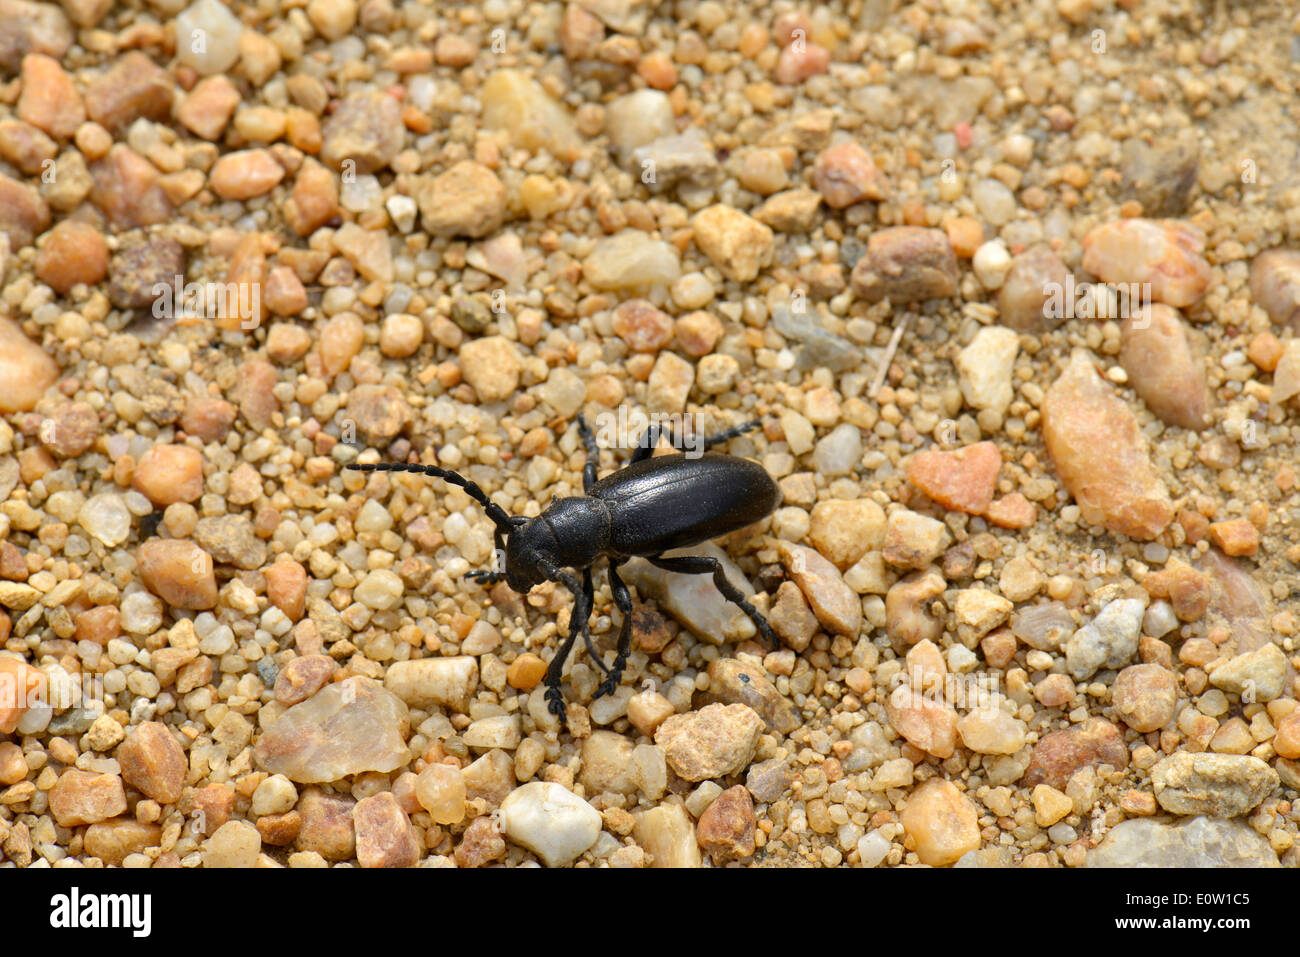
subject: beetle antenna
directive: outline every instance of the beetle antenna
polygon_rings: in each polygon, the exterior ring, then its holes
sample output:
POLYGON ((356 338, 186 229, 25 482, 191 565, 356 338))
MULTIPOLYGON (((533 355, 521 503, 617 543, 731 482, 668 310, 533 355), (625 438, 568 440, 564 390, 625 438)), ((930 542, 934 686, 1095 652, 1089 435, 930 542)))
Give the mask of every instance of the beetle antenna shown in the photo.
POLYGON ((491 501, 481 487, 455 472, 430 465, 390 462, 392 463, 352 464, 345 465, 345 469, 367 472, 382 471, 409 472, 441 478, 450 484, 461 488, 483 507, 488 517, 501 533, 508 534, 517 526, 528 520, 521 517, 512 517, 503 509, 491 501))

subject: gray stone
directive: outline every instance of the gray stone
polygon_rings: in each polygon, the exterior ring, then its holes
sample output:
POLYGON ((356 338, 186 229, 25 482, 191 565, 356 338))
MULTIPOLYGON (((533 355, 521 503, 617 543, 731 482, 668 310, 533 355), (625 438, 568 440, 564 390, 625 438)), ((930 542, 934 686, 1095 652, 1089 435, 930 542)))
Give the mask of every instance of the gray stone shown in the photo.
POLYGON ((1166 811, 1180 815, 1207 814, 1218 817, 1233 817, 1248 813, 1279 785, 1279 775, 1261 759, 1246 755, 1178 752, 1162 760, 1151 769, 1150 776, 1157 800, 1166 811))
POLYGON ((1133 819, 1122 822, 1110 830, 1100 845, 1087 854, 1087 866, 1091 868, 1253 867, 1278 868, 1280 864, 1268 841, 1244 823, 1201 816, 1177 824, 1151 819, 1133 819))
POLYGON ((1118 599, 1107 604, 1090 623, 1077 630, 1066 644, 1067 668, 1076 681, 1086 679, 1102 668, 1120 668, 1128 664, 1136 652, 1145 606, 1141 599, 1118 599))

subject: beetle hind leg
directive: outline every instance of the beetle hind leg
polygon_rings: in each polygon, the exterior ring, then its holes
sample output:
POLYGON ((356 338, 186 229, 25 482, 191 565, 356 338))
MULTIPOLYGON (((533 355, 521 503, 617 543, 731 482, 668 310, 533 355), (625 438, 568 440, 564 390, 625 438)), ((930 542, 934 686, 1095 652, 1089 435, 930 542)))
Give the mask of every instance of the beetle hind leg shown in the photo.
POLYGON ((664 557, 649 557, 651 563, 665 570, 685 574, 702 574, 711 573, 715 585, 725 598, 740 608, 752 622, 774 651, 780 648, 779 640, 764 616, 749 602, 741 591, 727 578, 719 560, 706 556, 692 556, 664 557))

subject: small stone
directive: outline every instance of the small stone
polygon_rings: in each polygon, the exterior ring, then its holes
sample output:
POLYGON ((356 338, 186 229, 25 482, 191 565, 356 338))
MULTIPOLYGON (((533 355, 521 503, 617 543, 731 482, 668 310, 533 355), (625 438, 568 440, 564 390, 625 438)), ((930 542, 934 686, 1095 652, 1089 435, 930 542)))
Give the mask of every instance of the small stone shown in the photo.
POLYGON ((217 606, 218 590, 211 555, 192 542, 174 539, 151 539, 139 547, 136 556, 142 581, 148 588, 173 607, 188 610, 206 610, 217 606))
MULTIPOLYGON (((132 50, 117 58, 106 71, 92 79, 86 86, 85 105, 89 118, 111 132, 122 131, 140 117, 159 122, 168 119, 171 112, 174 86, 170 76, 142 52, 132 50)), ((212 3, 217 0, 199 0, 212 3)))
POLYGON ((484 82, 478 94, 482 107, 482 122, 487 129, 505 131, 515 147, 535 152, 545 150, 561 161, 572 161, 582 153, 582 141, 569 110, 550 96, 540 84, 524 70, 495 70, 484 82))
POLYGON ((1077 352, 1064 373, 1047 392, 1042 404, 1043 436, 1049 454, 1068 491, 1074 496, 1084 521, 1105 526, 1108 530, 1143 540, 1153 540, 1171 521, 1174 513, 1167 488, 1151 464, 1147 441, 1130 409, 1097 374, 1086 352, 1077 352))
POLYGON ((48 793, 49 809, 55 820, 62 827, 73 827, 105 821, 124 813, 128 809, 121 778, 114 774, 95 773, 69 768, 62 773, 48 793))
POLYGON ((812 184, 831 208, 842 209, 865 200, 884 200, 888 194, 888 183, 868 153, 856 141, 850 140, 820 152, 814 167, 812 184))
POLYGON ((173 204, 159 183, 160 173, 146 158, 122 143, 115 143, 104 158, 93 163, 89 169, 92 181, 90 196, 92 203, 105 214, 113 224, 123 227, 145 227, 165 222, 173 213, 173 204))
POLYGON ((1150 773, 1156 799, 1166 811, 1179 815, 1206 814, 1215 817, 1235 817, 1248 813, 1279 785, 1279 774, 1258 758, 1245 755, 1198 753, 1182 751, 1165 758, 1152 767, 1150 773))
POLYGON ((1277 724, 1275 736, 1272 743, 1277 754, 1281 757, 1287 759, 1293 759, 1300 758, 1300 710, 1296 710, 1282 718, 1277 724))
POLYGON ((120 724, 110 715, 101 715, 94 722, 86 733, 86 742, 92 751, 107 752, 121 742, 125 736, 125 732, 120 724))
POLYGON ((984 513, 992 502, 998 474, 1002 463, 1001 454, 994 442, 982 442, 954 451, 930 450, 917 453, 910 458, 907 465, 907 478, 933 500, 947 508, 977 514, 984 513))
POLYGON ((284 814, 293 809, 298 800, 298 793, 292 782, 282 775, 272 775, 261 782, 252 794, 250 806, 251 813, 257 816, 284 814))
POLYGON ((952 865, 963 855, 980 847, 981 841, 977 810, 971 799, 950 782, 942 778, 933 778, 910 796, 900 816, 900 821, 907 834, 915 841, 917 853, 923 863, 933 867, 952 865))
POLYGON ((802 546, 781 542, 777 547, 782 563, 807 600, 809 606, 821 624, 831 633, 856 638, 862 622, 862 603, 857 594, 847 585, 838 569, 814 550, 802 546))
POLYGON ((1288 660, 1282 650, 1270 642, 1253 651, 1233 657, 1212 670, 1209 675, 1209 680, 1212 685, 1228 693, 1240 695, 1244 702, 1267 702, 1281 696, 1287 685, 1288 660))
POLYGON ((980 707, 970 711, 958 721, 957 730, 965 747, 980 754, 992 754, 1007 755, 1017 753, 1025 744, 1027 729, 1024 723, 997 707, 980 707))
POLYGON ((161 842, 161 827, 156 824, 138 822, 124 817, 90 825, 85 832, 83 845, 86 855, 101 859, 108 866, 119 866, 127 855, 141 853, 152 847, 158 847, 161 842))
POLYGON ((981 244, 972 258, 972 268, 984 289, 993 290, 1000 289, 1012 265, 1012 259, 1001 239, 981 244))
POLYGON ((934 298, 948 297, 956 294, 959 275, 956 257, 945 231, 903 225, 879 230, 870 235, 866 252, 853 268, 851 279, 854 291, 867 302, 872 303, 887 299, 898 305, 934 298))
POLYGON ((958 730, 958 715, 948 702, 930 692, 917 691, 904 683, 892 691, 886 701, 886 712, 890 725, 914 747, 940 758, 949 758, 955 753, 958 730))
POLYGON ((450 825, 459 823, 465 816, 466 787, 460 768, 447 764, 435 763, 426 767, 418 776, 415 785, 416 799, 437 825, 450 825))
POLYGON ((284 847, 293 843, 296 839, 301 828, 301 815, 296 811, 290 811, 285 813, 264 815, 259 817, 255 823, 260 837, 263 842, 274 847, 284 847))
POLYGON ((695 126, 679 135, 664 136, 631 151, 632 168, 651 180, 647 185, 653 190, 662 190, 670 186, 686 183, 701 186, 712 185, 720 177, 720 167, 713 149, 703 131, 695 126))
POLYGON ((385 677, 385 688, 413 708, 425 709, 433 705, 464 713, 468 710, 470 701, 478 685, 478 661, 470 656, 417 659, 390 664, 385 677))
POLYGON ((517 388, 523 364, 514 345, 502 336, 491 336, 467 342, 460 350, 460 366, 463 377, 474 389, 480 401, 485 403, 501 401, 512 395, 517 388))
POLYGON ((11 250, 16 250, 31 243, 35 236, 45 231, 50 222, 50 210, 36 190, 0 173, 0 231, 9 235, 11 250))
POLYGON ((1300 250, 1277 248, 1259 252, 1252 261, 1250 271, 1250 290, 1253 301, 1266 311, 1274 325, 1300 334, 1300 250))
POLYGON ((392 282, 394 276, 392 259, 387 233, 382 230, 365 229, 354 223, 346 223, 335 232, 334 239, 335 247, 352 263, 363 278, 374 281, 392 282))
POLYGON ((866 551, 879 548, 884 542, 885 516, 883 509, 876 503, 868 499, 851 500, 825 500, 817 503, 812 510, 809 537, 816 550, 841 569, 845 569, 857 562, 866 551))
POLYGON ((339 188, 334 174, 320 163, 309 161, 304 163, 297 175, 291 195, 283 208, 286 223, 300 236, 307 236, 334 219, 339 213, 339 188))
POLYGON ((176 111, 177 119, 192 132, 204 139, 218 141, 241 101, 240 93, 231 80, 222 73, 201 79, 182 100, 176 111))
POLYGON ((1042 737, 1034 748, 1030 762, 1021 779, 1021 786, 1030 787, 1046 783, 1059 790, 1064 790, 1072 775, 1082 768, 1107 764, 1120 771, 1128 767, 1129 753, 1122 734, 1116 726, 1102 718, 1091 718, 1084 722, 1066 729, 1051 732, 1042 737))
POLYGON ((391 792, 386 791, 358 801, 353 810, 357 861, 362 868, 395 868, 414 867, 420 858, 420 847, 409 819, 391 792))
POLYGON ((810 232, 815 221, 817 211, 822 201, 821 193, 802 187, 781 192, 769 197, 753 214, 756 219, 777 231, 796 234, 810 232))
POLYGON ((708 854, 716 866, 729 861, 739 860, 752 856, 756 847, 754 834, 756 825, 753 800, 745 787, 738 785, 723 792, 708 806, 700 817, 696 829, 696 837, 701 849, 708 854))
POLYGON ((1033 789, 1032 796, 1036 821, 1039 827, 1049 827, 1071 814, 1074 809, 1074 803, 1067 795, 1047 784, 1040 784, 1033 789))
POLYGON ((358 6, 355 0, 310 0, 306 7, 307 16, 312 25, 326 40, 333 41, 341 39, 351 33, 358 19, 358 6))
POLYGON ((895 566, 912 569, 923 569, 941 556, 951 541, 951 534, 942 522, 907 509, 897 509, 888 515, 882 553, 885 560, 895 566))
POLYGON ((635 149, 676 133, 673 110, 669 96, 661 91, 644 89, 614 99, 606 108, 605 131, 611 143, 626 155, 635 149))
MULTIPOLYGON (((320 153, 321 161, 334 169, 357 174, 374 173, 386 167, 400 152, 405 142, 405 130, 401 118, 401 110, 395 98, 374 88, 344 98, 323 126, 323 143, 320 153)), ((452 169, 471 167, 487 176, 457 183, 460 189, 467 191, 475 187, 486 189, 492 186, 500 192, 500 184, 489 170, 474 163, 465 162, 452 169)), ((467 202, 465 194, 456 195, 449 189, 439 195, 439 203, 467 202)), ((501 220, 497 219, 477 224, 482 231, 467 234, 478 236, 494 230, 501 220)), ((487 211, 497 204, 495 195, 481 200, 477 210, 487 211)), ((453 221, 462 210, 443 211, 453 221)), ((426 222, 435 218, 426 210, 426 222)))
POLYGON ((307 574, 302 565, 286 556, 282 556, 264 570, 267 598, 270 603, 281 610, 290 621, 296 622, 304 615, 307 583, 307 574))
POLYGON ((389 772, 405 765, 410 757, 404 741, 409 724, 406 707, 394 696, 369 679, 354 677, 325 687, 310 699, 289 708, 264 732, 253 754, 259 765, 272 773, 279 773, 298 783, 328 782, 365 771, 389 772))
POLYGON ((325 655, 306 655, 292 660, 280 670, 275 683, 274 692, 276 700, 286 705, 295 705, 311 697, 332 680, 337 667, 333 659, 325 655))
POLYGON ((85 531, 109 547, 115 547, 125 542, 130 533, 132 517, 120 495, 109 492, 104 492, 88 498, 78 513, 77 521, 85 531))
POLYGON ((760 669, 742 660, 720 658, 709 664, 710 693, 724 704, 743 704, 756 711, 769 729, 784 734, 794 731, 801 723, 799 716, 789 701, 783 696, 760 669))
POLYGON ((1091 622, 1076 631, 1065 645, 1067 669, 1076 680, 1085 680, 1101 668, 1120 668, 1126 665, 1136 653, 1146 604, 1141 599, 1117 599, 1104 606, 1091 622))
POLYGON ((228 821, 220 826, 202 846, 202 860, 205 868, 252 868, 258 865, 262 842, 256 827, 245 821, 228 821))
POLYGON ((160 722, 147 722, 134 728, 117 750, 117 758, 122 768, 122 775, 126 782, 161 804, 172 804, 179 800, 188 768, 188 762, 184 753, 169 729, 160 722))
MULTIPOLYGON (((706 642, 717 645, 745 640, 754 636, 756 632, 753 622, 737 607, 723 596, 709 575, 684 574, 661 569, 637 557, 626 564, 621 573, 626 582, 634 586, 642 596, 654 598, 661 607, 706 642)), ((683 551, 678 554, 711 557, 719 562, 727 579, 745 595, 752 595, 755 590, 729 556, 714 543, 707 543, 683 551)))
POLYGON ((1129 218, 1096 227, 1083 237, 1083 268, 1106 283, 1151 283, 1151 299, 1179 308, 1191 306, 1202 298, 1211 278, 1211 269, 1201 254, 1205 244, 1205 235, 1187 222, 1129 218))
POLYGON ((675 247, 666 242, 652 239, 642 231, 629 229, 597 242, 583 262, 583 275, 595 289, 610 290, 630 289, 659 285, 669 285, 679 278, 681 271, 679 255, 675 247))
POLYGON ((714 704, 686 714, 671 716, 660 725, 655 734, 655 742, 663 749, 666 759, 679 776, 688 781, 699 781, 739 772, 748 766, 763 728, 762 719, 750 708, 741 704, 724 705, 714 704))
POLYGON ((1181 215, 1187 209, 1189 192, 1196 181, 1199 168, 1199 139, 1190 131, 1166 141, 1159 140, 1150 144, 1135 136, 1125 141, 1122 153, 1123 180, 1121 187, 1125 195, 1131 196, 1140 204, 1145 215, 1157 217, 1181 215))
POLYGON ((64 70, 58 60, 40 53, 30 53, 22 58, 22 91, 18 100, 17 109, 19 118, 57 139, 70 139, 86 117, 83 101, 70 75, 64 70))
POLYGON ((483 751, 495 748, 514 750, 519 744, 522 738, 519 716, 507 715, 499 715, 480 719, 471 723, 461 734, 467 745, 477 751, 483 751))
POLYGON ((107 246, 100 232, 87 224, 71 220, 63 220, 50 232, 40 250, 34 267, 37 277, 61 295, 66 295, 76 284, 95 285, 107 276, 109 257, 107 246))
POLYGON ((628 701, 627 710, 628 719, 641 734, 652 737, 656 729, 669 717, 676 712, 671 702, 659 692, 645 691, 632 696, 628 701))
POLYGON ((1066 312, 1063 297, 1059 309, 1048 307, 1054 296, 1060 298, 1064 296, 1070 274, 1056 253, 1047 244, 1038 244, 1014 257, 999 290, 998 307, 1000 324, 1019 333, 1039 334, 1049 331, 1064 320, 1066 312))
POLYGON ((645 300, 631 300, 623 303, 615 310, 612 323, 614 331, 634 352, 653 353, 658 352, 672 341, 674 331, 672 319, 665 313, 645 300))
POLYGON ((1243 822, 1198 816, 1175 824, 1149 819, 1125 820, 1109 830, 1100 845, 1088 852, 1087 866, 1106 868, 1153 867, 1166 868, 1280 867, 1277 854, 1266 839, 1243 822))
POLYGON ((653 856, 653 867, 658 868, 696 868, 701 866, 701 854, 694 827, 685 808, 679 804, 663 804, 645 811, 636 812, 633 838, 645 851, 653 856))
POLYGON ((1209 527, 1209 536, 1211 541, 1228 556, 1250 556, 1257 553, 1260 542, 1259 530, 1245 517, 1219 522, 1211 523, 1209 527))
POLYGON ((531 782, 516 789, 502 802, 500 810, 502 831, 508 839, 532 851, 549 867, 561 866, 571 862, 595 843, 602 829, 602 818, 595 808, 560 784, 549 782, 531 782))
POLYGON ((998 326, 990 326, 980 330, 970 344, 959 353, 955 363, 959 376, 959 383, 966 402, 973 408, 1005 413, 1013 398, 1012 378, 1015 361, 1019 351, 1019 337, 1014 331, 998 326))
POLYGON ((1111 689, 1112 703, 1118 716, 1130 727, 1142 733, 1156 731, 1166 726, 1173 718, 1177 701, 1177 678, 1171 671, 1157 664, 1142 664, 1124 668, 1118 675, 1111 689))
POLYGON ((353 812, 356 802, 350 797, 328 795, 317 788, 306 788, 302 794, 296 808, 301 816, 301 826, 294 844, 299 850, 313 852, 330 861, 345 861, 355 856, 355 838, 353 812))
POLYGON ((454 853, 457 866, 463 868, 475 868, 482 867, 505 856, 507 849, 497 826, 490 817, 482 817, 474 820, 466 829, 454 853))
POLYGON ((223 154, 211 168, 208 182, 213 191, 223 199, 244 201, 267 193, 283 179, 285 171, 267 149, 250 149, 223 154))
POLYGON ((435 235, 446 236, 462 235, 476 238, 488 235, 498 229, 504 221, 507 210, 505 190, 495 173, 483 165, 470 161, 462 161, 437 177, 422 182, 416 197, 420 207, 425 228, 435 235))
POLYGON ((756 278, 760 270, 770 262, 774 243, 773 230, 743 213, 726 205, 719 204, 709 207, 697 214, 692 221, 696 245, 729 279, 739 282, 749 282, 756 278))
MULTIPOLYGON (((110 283, 108 293, 110 301, 119 308, 132 309, 152 306, 160 297, 160 285, 167 288, 165 295, 184 286, 185 256, 183 247, 176 241, 161 236, 140 241, 123 243, 114 254, 109 266, 110 283)), ((169 310, 169 319, 182 309, 182 303, 172 294, 162 300, 161 308, 169 310)))
POLYGON ((8 319, 0 318, 0 413, 24 412, 32 409, 47 389, 58 377, 59 369, 53 360, 39 345, 28 338, 15 323, 8 319))
POLYGON ((238 18, 221 0, 196 0, 175 18, 177 60, 201 75, 224 73, 234 65, 239 55, 239 40, 244 28, 238 18))
POLYGON ((1123 321, 1121 329, 1122 343, 1120 361, 1134 389, 1155 415, 1165 423, 1197 431, 1204 429, 1209 423, 1210 395, 1206 381, 1203 357, 1193 347, 1188 331, 1175 310, 1160 303, 1155 303, 1123 321))
POLYGON ((240 569, 249 570, 260 569, 265 562, 267 547, 265 542, 258 538, 248 517, 242 514, 210 516, 198 520, 194 533, 194 540, 212 556, 215 561, 233 565, 240 569))

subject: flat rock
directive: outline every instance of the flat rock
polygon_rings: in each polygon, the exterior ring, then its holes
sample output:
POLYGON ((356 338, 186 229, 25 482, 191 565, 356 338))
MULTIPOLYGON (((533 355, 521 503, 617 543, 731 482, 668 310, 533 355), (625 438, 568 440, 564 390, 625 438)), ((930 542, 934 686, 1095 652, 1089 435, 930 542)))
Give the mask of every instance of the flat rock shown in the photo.
POLYGON ((984 513, 992 502, 1002 461, 1000 452, 994 442, 981 442, 964 448, 951 451, 929 450, 917 453, 909 459, 906 470, 908 479, 933 500, 947 508, 977 514, 984 513))
POLYGON ((1176 823, 1141 818, 1124 821, 1109 830, 1101 844, 1087 854, 1087 866, 1106 868, 1278 868, 1280 864, 1267 839, 1242 822, 1199 816, 1189 820, 1176 823))
POLYGON ((1185 324, 1174 308, 1155 302, 1137 314, 1125 319, 1121 327, 1121 346, 1120 361, 1134 389, 1153 413, 1165 423, 1197 431, 1204 429, 1209 424, 1210 394, 1207 384, 1203 357, 1195 347, 1185 324))
POLYGON ((669 717, 656 730, 655 741, 663 750, 668 763, 679 776, 688 781, 699 781, 739 772, 748 767, 764 725, 758 714, 743 704, 713 704, 697 711, 669 717))
MULTIPOLYGON (((670 614, 702 640, 717 645, 738 642, 752 637, 757 633, 754 624, 738 607, 727 600, 716 587, 710 575, 675 573, 659 568, 640 558, 633 558, 622 569, 619 574, 643 596, 654 598, 662 609, 670 614)), ((696 555, 716 558, 722 565, 726 578, 747 596, 754 594, 754 589, 737 566, 723 550, 712 542, 676 552, 672 556, 696 555)))
POLYGON ((1235 817, 1248 813, 1279 785, 1279 774, 1262 760, 1249 755, 1178 752, 1153 765, 1150 774, 1156 799, 1167 812, 1180 815, 1206 814, 1216 817, 1235 817))
POLYGON ((720 658, 709 664, 710 692, 723 704, 745 704, 759 714, 769 728, 786 735, 800 725, 800 718, 794 707, 758 667, 738 659, 720 658))

